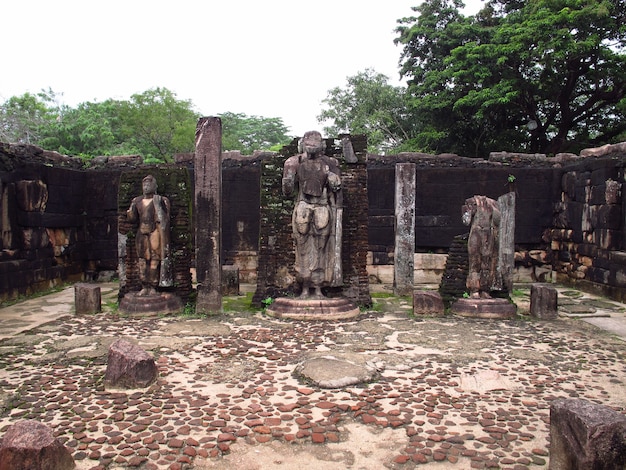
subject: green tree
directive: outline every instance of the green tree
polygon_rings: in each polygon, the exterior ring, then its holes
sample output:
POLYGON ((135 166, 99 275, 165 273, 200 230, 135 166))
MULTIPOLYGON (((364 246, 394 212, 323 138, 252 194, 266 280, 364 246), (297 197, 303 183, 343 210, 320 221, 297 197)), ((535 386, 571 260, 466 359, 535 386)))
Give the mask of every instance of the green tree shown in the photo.
POLYGON ((415 10, 420 16, 400 20, 398 42, 404 45, 401 61, 401 74, 408 79, 409 105, 418 125, 413 138, 414 145, 433 151, 449 151, 470 156, 483 156, 494 150, 503 150, 553 153, 579 150, 583 147, 613 142, 625 134, 626 58, 625 0, 492 0, 475 16, 465 17, 458 10, 464 5, 458 0, 426 0, 415 10))
POLYGON ((126 101, 107 100, 100 103, 85 102, 80 104, 75 108, 65 108, 58 118, 46 128, 38 145, 48 149, 54 149, 65 154, 81 156, 85 158, 101 155, 118 155, 139 153, 139 149, 132 146, 131 141, 124 133, 124 128, 120 113, 124 106, 128 106, 126 101))
POLYGON ((383 152, 398 148, 410 137, 410 122, 405 103, 405 91, 404 87, 389 85, 388 77, 371 69, 367 69, 347 78, 346 88, 336 87, 328 91, 327 97, 322 101, 326 106, 318 117, 318 122, 332 121, 331 125, 323 128, 327 135, 338 135, 342 133, 363 134, 368 135, 368 145, 371 152, 383 152))
POLYGON ((56 96, 51 90, 48 91, 43 91, 35 95, 30 93, 12 97, 0 105, 0 140, 7 142, 34 144, 38 143, 42 134, 57 117, 57 110, 53 107, 56 96))
POLYGON ((288 135, 288 129, 283 123, 281 118, 270 118, 255 116, 250 116, 240 113, 226 112, 219 115, 222 121, 222 145, 224 150, 238 150, 245 154, 251 154, 256 150, 274 150, 290 142, 291 138, 288 135))
POLYGON ((173 154, 193 151, 195 144, 195 130, 199 115, 193 108, 191 100, 178 100, 175 93, 165 88, 154 88, 139 94, 132 95, 130 101, 122 104, 120 108, 120 118, 122 126, 122 133, 130 147, 135 148, 145 158, 160 161, 171 161, 173 154))

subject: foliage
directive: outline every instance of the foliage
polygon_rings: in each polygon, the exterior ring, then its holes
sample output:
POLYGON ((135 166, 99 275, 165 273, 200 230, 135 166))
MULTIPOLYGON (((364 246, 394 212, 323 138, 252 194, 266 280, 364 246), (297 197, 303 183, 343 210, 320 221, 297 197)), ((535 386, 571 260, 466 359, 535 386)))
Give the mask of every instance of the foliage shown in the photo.
POLYGON ((369 150, 373 152, 383 152, 398 148, 402 142, 408 139, 409 121, 405 106, 405 89, 401 87, 394 87, 388 83, 388 77, 371 69, 367 69, 347 78, 347 84, 345 88, 336 87, 328 91, 327 97, 322 101, 326 106, 318 117, 318 122, 332 121, 331 125, 324 128, 326 135, 338 135, 342 133, 364 134, 368 136, 369 150))
POLYGON ((492 149, 551 153, 577 151, 582 147, 615 141, 626 136, 626 78, 623 73, 626 63, 625 0, 538 0, 518 1, 490 0, 476 16, 465 17, 459 11, 463 4, 460 0, 426 0, 415 10, 420 16, 400 20, 397 42, 404 46, 401 61, 401 74, 408 79, 409 106, 416 119, 416 131, 412 137, 413 145, 425 150, 454 152, 469 156, 484 156, 492 149))
POLYGON ((38 145, 47 149, 52 149, 64 154, 76 155, 88 158, 99 155, 114 155, 138 153, 138 150, 125 141, 121 131, 120 112, 123 102, 110 100, 100 103, 85 102, 80 104, 75 108, 62 107, 57 109, 57 118, 44 131, 38 145))
POLYGON ((26 93, 21 96, 15 96, 10 98, 0 106, 0 140, 7 142, 16 142, 29 144, 33 144, 39 141, 42 130, 46 128, 56 118, 56 114, 49 104, 54 101, 55 96, 52 91, 46 92, 43 91, 36 95, 26 93))
MULTIPOLYGON (((35 144, 48 150, 54 150, 64 154, 80 156, 87 159, 97 156, 124 155, 140 154, 148 164, 169 161, 175 153, 192 152, 195 146, 195 131, 199 116, 190 100, 179 100, 173 92, 165 88, 156 88, 131 96, 130 100, 108 100, 101 102, 84 102, 73 108, 58 103, 60 96, 50 90, 34 95, 27 93, 18 97, 12 97, 0 106, 0 141, 35 144)), ((223 144, 225 149, 251 153, 255 150, 266 150, 279 148, 291 140, 287 135, 287 129, 280 118, 249 117, 244 114, 226 113, 221 115, 223 123, 223 144)))
POLYGON ((193 152, 195 144, 195 132, 197 120, 201 116, 193 110, 193 105, 190 100, 178 100, 173 92, 165 88, 156 88, 137 94, 132 95, 130 101, 120 108, 120 115, 123 126, 122 130, 127 139, 134 143, 139 152, 143 157, 166 161, 170 160, 174 153, 193 152))
POLYGON ((247 114, 227 112, 219 115, 222 121, 222 134, 223 132, 222 145, 224 150, 239 150, 244 154, 250 154, 256 150, 269 150, 279 148, 289 143, 291 139, 287 134, 289 130, 283 123, 281 118, 268 118, 256 116, 247 116, 247 114))

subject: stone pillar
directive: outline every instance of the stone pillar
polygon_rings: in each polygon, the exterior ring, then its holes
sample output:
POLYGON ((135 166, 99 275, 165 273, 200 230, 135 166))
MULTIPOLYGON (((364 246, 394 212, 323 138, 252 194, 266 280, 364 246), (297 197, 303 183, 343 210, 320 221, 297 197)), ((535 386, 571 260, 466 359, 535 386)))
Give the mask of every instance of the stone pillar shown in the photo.
POLYGON ((558 399, 553 401, 550 407, 550 453, 549 470, 567 470, 600 469, 605 470, 626 468, 626 417, 606 406, 597 404, 581 399, 558 399))
POLYGON ((531 285, 530 300, 530 316, 541 319, 555 319, 558 315, 558 293, 555 288, 544 284, 540 284, 536 283, 531 285))
POLYGON ((76 314, 91 314, 101 312, 101 291, 100 287, 93 284, 83 283, 79 283, 74 285, 75 295, 75 308, 76 314))
POLYGON ((221 162, 222 128, 220 117, 201 117, 197 124, 195 140, 194 174, 195 180, 195 203, 196 249, 197 295, 196 312, 202 314, 222 312, 221 276, 221 192, 222 170, 221 162))
POLYGON ((414 284, 415 223, 416 174, 415 163, 398 163, 395 167, 395 238, 394 261, 394 294, 399 295, 409 295, 413 292, 414 284))
POLYGON ((498 204, 501 214, 501 220, 499 230, 499 241, 498 260, 495 289, 502 290, 510 293, 512 291, 515 249, 515 217, 516 197, 513 191, 503 195, 498 198, 498 204))

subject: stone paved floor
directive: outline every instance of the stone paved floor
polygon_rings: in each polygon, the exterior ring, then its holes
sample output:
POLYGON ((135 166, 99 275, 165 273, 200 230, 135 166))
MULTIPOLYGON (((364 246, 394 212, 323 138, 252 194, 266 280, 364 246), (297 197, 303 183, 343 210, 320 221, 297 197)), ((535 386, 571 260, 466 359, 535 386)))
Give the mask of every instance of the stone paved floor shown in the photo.
MULTIPOLYGON (((624 305, 559 287, 561 316, 555 321, 512 320, 506 321, 476 320, 455 317, 410 319, 410 305, 401 299, 376 297, 376 308, 351 321, 304 322, 273 319, 244 309, 204 320, 189 317, 129 318, 117 315, 112 307, 116 297, 115 284, 102 285, 104 312, 96 315, 73 315, 73 288, 0 309, 0 436, 18 419, 36 419, 48 424, 73 454, 78 469, 286 469, 469 468, 547 469, 549 441, 549 402, 560 397, 582 397, 626 413, 626 345, 624 305), (344 352, 359 353, 378 368, 379 376, 370 383, 338 390, 324 390, 300 380, 292 374, 297 363, 312 355, 332 355, 344 352), (103 382, 108 347, 117 337, 129 338, 155 355, 160 371, 159 380, 147 390, 105 390, 103 382)), ((527 293, 521 291, 518 300, 522 312, 527 304, 527 293)))

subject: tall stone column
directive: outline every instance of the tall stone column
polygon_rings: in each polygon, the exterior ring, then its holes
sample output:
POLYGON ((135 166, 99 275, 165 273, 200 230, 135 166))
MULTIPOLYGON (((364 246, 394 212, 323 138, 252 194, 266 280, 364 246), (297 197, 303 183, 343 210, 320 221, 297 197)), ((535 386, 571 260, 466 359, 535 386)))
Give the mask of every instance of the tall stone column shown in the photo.
POLYGON ((495 288, 509 292, 512 292, 515 250, 515 226, 516 196, 513 191, 503 195, 498 198, 498 203, 501 214, 501 218, 499 230, 498 264, 495 288))
POLYGON ((196 230, 195 242, 196 246, 197 294, 196 312, 205 314, 218 313, 222 311, 221 272, 221 227, 222 167, 221 162, 222 128, 221 119, 217 117, 201 117, 198 122, 196 130, 195 141, 194 175, 195 179, 195 208, 194 215, 196 230))
POLYGON ((394 294, 399 295, 412 295, 414 288, 414 268, 415 234, 416 168, 414 163, 398 163, 395 167, 395 238, 394 261, 394 294))

